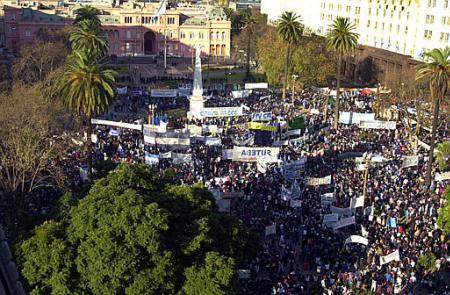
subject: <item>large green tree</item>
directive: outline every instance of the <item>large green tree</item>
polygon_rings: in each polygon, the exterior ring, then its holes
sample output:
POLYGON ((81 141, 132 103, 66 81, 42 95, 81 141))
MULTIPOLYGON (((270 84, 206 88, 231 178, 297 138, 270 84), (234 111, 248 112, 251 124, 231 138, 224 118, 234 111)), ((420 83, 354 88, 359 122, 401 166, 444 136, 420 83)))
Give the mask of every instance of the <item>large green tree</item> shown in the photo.
POLYGON ((359 35, 353 31, 356 29, 355 25, 351 23, 349 19, 342 17, 337 17, 331 26, 327 38, 329 48, 337 52, 338 56, 337 77, 335 109, 334 128, 338 129, 339 115, 340 89, 341 68, 342 60, 343 56, 353 51, 356 47, 358 41, 359 35))
POLYGON ((440 105, 444 102, 448 89, 448 85, 450 77, 450 47, 448 46, 442 49, 434 49, 425 53, 425 59, 427 62, 417 66, 416 80, 428 79, 432 100, 433 98, 433 118, 431 134, 429 157, 428 159, 425 184, 429 188, 431 183, 432 175, 432 166, 433 162, 437 128, 439 121, 439 113, 440 105))
POLYGON ((248 31, 247 32, 247 38, 246 59, 246 75, 249 76, 250 72, 250 64, 251 52, 251 48, 253 37, 253 30, 254 26, 257 22, 257 19, 252 15, 252 11, 248 8, 247 11, 244 15, 243 23, 244 27, 244 30, 248 31))
POLYGON ((285 11, 282 15, 278 22, 277 27, 277 31, 280 36, 288 43, 286 51, 284 73, 283 94, 282 98, 286 100, 286 93, 288 80, 290 60, 292 52, 292 46, 297 43, 300 39, 303 33, 304 26, 299 21, 300 17, 294 13, 290 11, 285 11))
POLYGON ((30 238, 18 245, 22 274, 35 294, 173 294, 236 294, 238 289, 236 282, 236 271, 246 260, 254 258, 257 241, 235 218, 217 212, 215 202, 210 193, 200 186, 174 186, 168 178, 159 178, 148 167, 139 165, 120 165, 114 172, 94 183, 87 196, 73 205, 65 198, 58 216, 38 227, 30 238))
POLYGON ((71 48, 75 51, 82 51, 94 58, 102 57, 107 51, 108 47, 108 43, 106 37, 100 29, 100 27, 91 19, 86 19, 79 22, 70 35, 71 48))
POLYGON ((448 185, 444 193, 445 203, 443 207, 439 209, 438 219, 437 221, 439 226, 446 235, 450 234, 450 185, 448 185))

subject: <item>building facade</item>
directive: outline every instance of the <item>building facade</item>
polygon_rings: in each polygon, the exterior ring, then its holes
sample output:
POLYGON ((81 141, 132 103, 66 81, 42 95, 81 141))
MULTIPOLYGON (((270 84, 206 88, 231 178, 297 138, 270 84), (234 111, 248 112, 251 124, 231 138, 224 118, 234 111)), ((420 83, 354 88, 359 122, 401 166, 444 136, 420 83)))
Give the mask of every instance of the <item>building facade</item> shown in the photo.
POLYGON ((295 1, 285 0, 262 0, 261 7, 261 12, 268 15, 268 20, 273 22, 277 20, 284 11, 293 11, 300 15, 303 23, 315 33, 324 36, 328 32, 330 24, 339 16, 348 18, 356 25, 356 31, 359 35, 359 44, 410 56, 421 61, 424 51, 436 48, 440 48, 450 44, 450 0, 321 0, 317 1, 299 0, 295 1))
MULTIPOLYGON (((117 6, 98 7, 102 12, 100 18, 102 22, 102 28, 106 35, 109 42, 109 54, 119 56, 141 56, 148 55, 153 56, 163 54, 166 45, 168 56, 192 57, 196 46, 200 46, 204 55, 214 56, 226 58, 230 57, 230 36, 231 24, 221 8, 187 7, 168 8, 164 14, 159 17, 154 17, 159 7, 159 3, 143 3, 127 2, 117 6)), ((78 6, 72 5, 47 9, 38 9, 34 6, 4 5, 5 41, 6 49, 16 52, 20 44, 33 41, 40 30, 63 28, 72 24, 74 10, 78 6)))

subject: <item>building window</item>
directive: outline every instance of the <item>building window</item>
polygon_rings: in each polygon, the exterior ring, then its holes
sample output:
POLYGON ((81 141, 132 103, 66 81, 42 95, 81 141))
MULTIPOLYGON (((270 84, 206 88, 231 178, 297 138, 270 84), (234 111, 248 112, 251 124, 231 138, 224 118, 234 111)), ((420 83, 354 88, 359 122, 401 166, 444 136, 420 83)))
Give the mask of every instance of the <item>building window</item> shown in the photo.
POLYGON ((11 32, 14 36, 16 33, 16 27, 14 26, 12 27, 11 28, 11 32))
POLYGON ((360 7, 355 7, 355 14, 360 14, 360 7))
POLYGON ((428 40, 432 38, 432 31, 430 30, 425 30, 424 33, 424 39, 428 39, 428 40))
POLYGON ((127 30, 129 31, 126 31, 126 37, 127 39, 131 39, 131 31, 127 30))
POLYGON ((440 41, 443 41, 448 42, 449 40, 449 35, 450 35, 449 33, 445 33, 441 32, 440 37, 440 41))
POLYGON ((211 32, 210 37, 210 39, 214 39, 214 32, 211 32))
POLYGON ((204 36, 203 32, 199 32, 199 39, 203 39, 204 37, 204 36))
POLYGON ((141 33, 139 32, 136 33, 136 38, 139 39, 141 38, 141 33))
POLYGON ((14 21, 16 20, 16 16, 13 12, 13 14, 11 14, 11 20, 14 21))
POLYGON ((27 30, 26 32, 25 30, 25 36, 27 37, 31 37, 31 31, 27 30))
POLYGON ((131 48, 131 44, 128 42, 126 42, 125 44, 125 48, 128 52, 131 48))
POLYGON ((449 8, 449 0, 444 0, 444 7, 445 9, 449 8))
POLYGON ((428 7, 436 7, 436 0, 428 0, 428 7))
POLYGON ((190 34, 190 38, 191 40, 195 38, 195 35, 192 31, 190 34))
POLYGON ((433 24, 434 22, 434 15, 426 15, 426 24, 433 24))
POLYGON ((226 36, 225 32, 222 32, 222 40, 225 40, 225 36, 226 36))
POLYGON ((351 6, 346 6, 346 12, 349 13, 351 12, 351 6))
POLYGON ((173 17, 168 17, 167 20, 167 24, 171 25, 175 24, 175 18, 173 17))
POLYGON ((354 20, 354 23, 356 27, 359 27, 359 19, 358 18, 354 20))
POLYGON ((184 32, 181 32, 181 39, 185 39, 185 37, 186 37, 184 32))
POLYGON ((127 24, 131 24, 132 22, 132 17, 130 16, 126 16, 125 19, 125 23, 127 24))

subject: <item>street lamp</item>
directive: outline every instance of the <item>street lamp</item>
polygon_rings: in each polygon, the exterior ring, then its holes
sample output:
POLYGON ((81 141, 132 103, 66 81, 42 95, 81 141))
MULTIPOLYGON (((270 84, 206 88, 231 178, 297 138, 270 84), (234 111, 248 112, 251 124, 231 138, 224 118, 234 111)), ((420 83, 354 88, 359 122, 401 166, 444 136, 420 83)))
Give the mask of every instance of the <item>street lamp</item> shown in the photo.
POLYGON ((367 184, 369 169, 370 163, 372 156, 372 154, 370 153, 364 153, 363 157, 365 161, 365 169, 364 180, 363 195, 365 199, 367 192, 367 184))
POLYGON ((292 75, 293 80, 292 95, 293 102, 295 102, 295 82, 296 80, 299 76, 295 74, 292 75))
POLYGON ((149 108, 148 123, 150 125, 152 125, 152 131, 154 128, 154 114, 156 110, 157 106, 157 104, 149 104, 149 108))

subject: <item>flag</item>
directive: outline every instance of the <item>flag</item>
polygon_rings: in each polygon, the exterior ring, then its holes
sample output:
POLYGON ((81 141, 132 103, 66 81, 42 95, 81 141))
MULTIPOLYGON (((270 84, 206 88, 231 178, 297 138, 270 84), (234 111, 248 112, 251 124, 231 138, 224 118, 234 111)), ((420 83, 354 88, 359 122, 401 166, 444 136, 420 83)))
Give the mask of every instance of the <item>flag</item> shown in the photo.
POLYGON ((163 0, 154 17, 155 18, 157 18, 166 13, 167 4, 166 0, 163 0))

